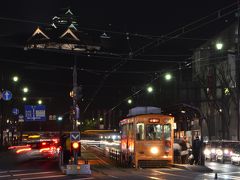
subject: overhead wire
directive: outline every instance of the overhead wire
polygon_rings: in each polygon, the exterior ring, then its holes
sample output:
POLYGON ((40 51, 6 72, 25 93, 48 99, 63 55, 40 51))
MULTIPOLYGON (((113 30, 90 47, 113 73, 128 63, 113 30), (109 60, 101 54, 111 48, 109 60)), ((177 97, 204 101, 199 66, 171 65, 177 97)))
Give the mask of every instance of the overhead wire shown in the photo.
POLYGON ((150 47, 155 44, 159 45, 167 41, 171 40, 180 36, 184 34, 188 33, 197 29, 208 24, 220 19, 237 11, 238 9, 238 7, 227 13, 223 14, 222 13, 220 17, 219 14, 219 12, 221 12, 238 4, 236 1, 235 3, 215 11, 209 15, 203 17, 186 25, 179 28, 171 32, 164 35, 157 39, 156 39, 149 43, 134 51, 133 54, 135 56, 139 55, 144 52, 146 48, 150 47), (196 24, 212 16, 212 15, 216 15, 218 16, 211 20, 209 20, 199 25, 196 24), (187 28, 193 26, 194 24, 198 25, 193 28, 188 30, 187 29, 187 28))

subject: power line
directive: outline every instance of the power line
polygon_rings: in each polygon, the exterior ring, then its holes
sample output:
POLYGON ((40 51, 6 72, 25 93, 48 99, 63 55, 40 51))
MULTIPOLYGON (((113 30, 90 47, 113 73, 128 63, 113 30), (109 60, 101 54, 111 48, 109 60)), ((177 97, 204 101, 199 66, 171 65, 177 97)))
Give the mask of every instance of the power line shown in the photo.
POLYGON ((135 56, 139 55, 145 51, 147 47, 148 48, 149 48, 155 44, 158 46, 163 43, 178 37, 184 34, 188 33, 197 29, 208 24, 220 19, 237 11, 238 11, 238 7, 228 12, 224 12, 225 10, 229 8, 229 9, 236 5, 237 5, 236 1, 235 3, 220 9, 214 12, 207 16, 201 18, 188 24, 177 29, 169 33, 164 35, 157 39, 145 45, 138 49, 133 52, 133 56, 135 56), (214 15, 214 18, 210 20, 209 20, 206 19, 210 17, 214 15), (208 21, 202 23, 199 25, 196 24, 199 23, 204 20, 206 20, 208 21), (196 26, 191 28, 191 26, 194 26, 194 25, 196 26), (223 14, 220 13, 223 12, 223 14), (190 29, 187 29, 188 28, 190 29))

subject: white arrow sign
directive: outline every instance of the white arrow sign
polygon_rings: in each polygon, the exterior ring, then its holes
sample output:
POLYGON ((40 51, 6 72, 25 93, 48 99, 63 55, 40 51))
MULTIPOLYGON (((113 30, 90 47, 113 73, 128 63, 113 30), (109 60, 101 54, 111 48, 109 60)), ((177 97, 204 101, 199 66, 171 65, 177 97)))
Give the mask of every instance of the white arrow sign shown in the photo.
POLYGON ((80 139, 80 132, 71 132, 70 140, 73 141, 79 141, 80 139))

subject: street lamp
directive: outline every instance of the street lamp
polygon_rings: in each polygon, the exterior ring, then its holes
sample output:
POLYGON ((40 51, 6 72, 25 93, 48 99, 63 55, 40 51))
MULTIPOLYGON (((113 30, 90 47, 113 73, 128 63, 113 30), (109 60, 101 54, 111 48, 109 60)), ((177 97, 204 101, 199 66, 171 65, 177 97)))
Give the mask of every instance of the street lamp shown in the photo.
POLYGON ((172 79, 172 75, 170 73, 166 73, 168 74, 165 74, 165 79, 166 81, 170 81, 172 79))
POLYGON ((18 82, 19 81, 19 77, 17 76, 13 76, 12 80, 14 81, 12 82, 18 82))
POLYGON ((62 115, 61 117, 60 115, 58 118, 58 121, 62 121, 63 119, 62 115))
POLYGON ((219 42, 217 42, 216 45, 217 50, 221 50, 223 47, 223 43, 219 42))
POLYGON ((29 91, 28 87, 25 87, 22 89, 24 93, 28 93, 29 91))
POLYGON ((153 92, 153 87, 151 86, 150 85, 147 89, 148 92, 151 93, 153 92))
POLYGON ((27 101, 27 97, 23 97, 22 99, 24 102, 27 101))
POLYGON ((132 99, 128 99, 128 104, 132 104, 132 99))
POLYGON ((40 106, 42 104, 42 100, 38 100, 37 104, 38 103, 40 106))

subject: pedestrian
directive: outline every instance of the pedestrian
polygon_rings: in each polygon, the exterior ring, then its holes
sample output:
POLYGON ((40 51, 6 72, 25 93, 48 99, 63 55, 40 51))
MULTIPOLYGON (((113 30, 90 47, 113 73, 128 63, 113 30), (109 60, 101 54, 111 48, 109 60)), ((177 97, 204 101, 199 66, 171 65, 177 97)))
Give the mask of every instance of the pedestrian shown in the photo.
POLYGON ((181 156, 181 163, 184 164, 186 163, 187 158, 188 154, 187 141, 186 137, 184 136, 185 137, 181 140, 180 144, 181 146, 181 154, 180 152, 181 156))
POLYGON ((174 162, 177 163, 181 163, 181 155, 180 157, 181 148, 180 144, 176 142, 175 141, 173 145, 174 153, 174 162))
POLYGON ((199 136, 196 136, 195 141, 194 139, 192 147, 193 151, 194 161, 195 165, 199 164, 199 160, 201 149, 202 144, 199 138, 199 136))
POLYGON ((134 154, 130 153, 128 161, 128 167, 131 167, 129 168, 133 167, 133 155, 134 154))

